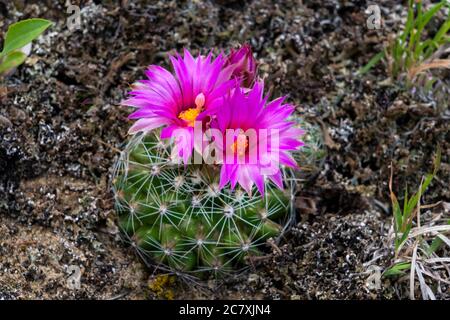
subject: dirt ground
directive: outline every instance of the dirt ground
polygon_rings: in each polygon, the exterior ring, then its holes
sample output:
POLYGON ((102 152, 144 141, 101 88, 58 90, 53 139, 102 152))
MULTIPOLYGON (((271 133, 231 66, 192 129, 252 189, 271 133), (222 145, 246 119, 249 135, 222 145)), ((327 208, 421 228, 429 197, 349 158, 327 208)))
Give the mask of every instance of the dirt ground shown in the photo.
POLYGON ((388 188, 390 164, 395 168, 394 184, 398 190, 406 186, 416 189, 422 175, 429 171, 436 145, 440 145, 443 154, 441 169, 425 198, 425 203, 450 202, 450 111, 432 98, 414 95, 382 82, 388 77, 382 64, 365 77, 355 76, 356 71, 380 50, 390 34, 399 30, 405 11, 401 1, 379 1, 385 23, 380 30, 368 30, 366 26, 368 0, 207 1, 71 1, 81 7, 81 29, 73 31, 68 30, 65 1, 47 0, 42 1, 0 0, 0 40, 10 23, 30 17, 47 18, 57 23, 34 43, 29 60, 1 83, 0 113, 0 299, 151 299, 169 297, 177 299, 203 298, 308 299, 396 299, 408 296, 402 284, 386 280, 375 286, 368 280, 374 270, 386 268, 392 258, 387 237, 391 222, 388 188), (260 64, 260 72, 274 95, 289 94, 289 101, 296 104, 300 116, 321 126, 328 155, 317 174, 308 177, 297 197, 297 224, 288 232, 278 248, 267 248, 267 255, 249 271, 218 284, 211 282, 193 286, 178 278, 164 288, 170 295, 155 290, 153 269, 145 266, 131 247, 123 243, 115 223, 114 201, 109 187, 112 166, 127 138, 129 108, 118 106, 132 83, 141 77, 148 64, 168 65, 167 53, 187 48, 193 51, 225 50, 244 42, 250 43, 260 64), (74 268, 80 271, 81 288, 70 287, 74 268))

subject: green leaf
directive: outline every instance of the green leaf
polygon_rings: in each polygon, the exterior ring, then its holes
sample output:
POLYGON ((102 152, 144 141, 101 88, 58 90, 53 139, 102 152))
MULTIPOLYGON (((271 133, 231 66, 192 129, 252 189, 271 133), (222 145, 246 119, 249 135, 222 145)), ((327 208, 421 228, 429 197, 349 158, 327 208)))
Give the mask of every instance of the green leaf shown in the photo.
POLYGON ((444 6, 445 2, 440 2, 435 5, 423 15, 423 18, 420 24, 421 26, 425 27, 429 22, 434 15, 444 6))
POLYGON ((406 226, 401 238, 398 243, 398 247, 395 249, 398 249, 407 239, 409 235, 410 231, 412 227, 412 223, 408 223, 406 226))
POLYGON ((445 37, 447 33, 450 29, 450 19, 443 23, 433 39, 433 41, 437 43, 441 43, 442 42, 441 40, 445 37))
POLYGON ((404 201, 403 208, 404 210, 407 206, 408 200, 408 189, 406 185, 405 192, 404 201))
POLYGON ((401 41, 401 45, 404 46, 406 42, 406 40, 412 29, 414 25, 414 13, 413 2, 411 1, 410 0, 409 4, 407 20, 405 26, 405 28, 400 37, 401 41))
MULTIPOLYGON (((443 243, 444 242, 441 238, 437 237, 432 241, 432 242, 430 246, 428 247, 427 251, 428 255, 430 255, 438 250, 443 243)), ((446 223, 450 225, 450 218, 446 223)))
POLYGON ((33 18, 31 19, 20 21, 9 26, 8 30, 5 37, 4 46, 3 50, 0 54, 0 57, 5 56, 11 52, 20 49, 35 39, 49 27, 53 24, 52 22, 44 19, 33 18))
MULTIPOLYGON (((441 9, 445 2, 441 2, 432 7, 429 11, 424 14, 419 22, 417 33, 418 35, 418 39, 416 40, 420 41, 420 37, 424 28, 429 22, 434 15, 441 9)), ((423 51, 424 47, 420 43, 415 47, 415 51, 414 53, 415 59, 418 59, 423 51)))
POLYGON ((428 39, 420 44, 421 48, 420 49, 422 54, 424 58, 428 58, 442 46, 446 44, 446 43, 450 43, 450 37, 447 38, 443 37, 439 43, 432 39, 428 39))
POLYGON ((408 49, 411 53, 417 42, 417 40, 420 36, 420 33, 418 32, 419 22, 421 21, 422 17, 422 2, 420 1, 415 3, 417 4, 415 6, 416 10, 416 15, 413 26, 412 26, 408 49))
POLYGON ((409 199, 408 204, 405 211, 410 213, 411 212, 412 212, 417 205, 420 196, 424 194, 439 169, 441 161, 441 151, 439 147, 438 147, 434 161, 434 165, 433 172, 426 175, 426 177, 420 189, 414 196, 409 199))
POLYGON ((428 54, 428 52, 432 52, 433 50, 430 51, 429 48, 433 48, 435 45, 437 49, 440 46, 438 45, 436 46, 434 41, 432 39, 428 39, 418 44, 416 48, 416 59, 419 59, 421 55, 426 58, 428 54))
POLYGON ((402 212, 400 208, 400 206, 396 197, 391 195, 391 200, 393 208, 395 227, 395 231, 397 232, 401 231, 401 227, 403 222, 402 212))
POLYGON ((431 174, 427 174, 420 188, 417 193, 414 194, 409 200, 406 208, 404 208, 405 212, 408 216, 409 217, 416 207, 417 207, 419 199, 424 193, 428 187, 432 180, 434 176, 431 174))
POLYGON ((371 58, 369 62, 362 68, 357 72, 359 73, 357 74, 362 75, 366 73, 376 65, 385 55, 384 51, 380 52, 378 54, 371 58))
POLYGON ((387 277, 392 276, 401 275, 405 273, 405 271, 409 270, 411 266, 411 263, 407 262, 400 262, 402 263, 398 263, 385 271, 383 274, 383 276, 387 277))
POLYGON ((4 73, 18 66, 23 63, 26 59, 27 57, 23 52, 19 51, 14 51, 7 55, 4 59, 0 64, 0 74, 4 73))

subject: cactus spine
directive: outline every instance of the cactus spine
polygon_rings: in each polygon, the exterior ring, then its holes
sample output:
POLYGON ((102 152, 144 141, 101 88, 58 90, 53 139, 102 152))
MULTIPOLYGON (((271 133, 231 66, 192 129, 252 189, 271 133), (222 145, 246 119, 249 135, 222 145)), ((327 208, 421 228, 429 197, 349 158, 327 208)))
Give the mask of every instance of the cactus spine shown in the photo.
POLYGON ((266 181, 266 193, 264 198, 254 189, 251 196, 238 187, 234 191, 228 186, 219 191, 219 169, 212 165, 179 165, 170 161, 171 149, 169 141, 160 140, 158 132, 151 132, 144 136, 140 135, 134 136, 122 153, 115 168, 113 185, 120 228, 140 250, 155 263, 178 272, 193 273, 200 276, 210 273, 225 273, 245 266, 249 258, 261 254, 260 248, 268 238, 279 236, 294 216, 293 199, 296 183, 296 179, 290 170, 283 168, 285 190, 279 190, 270 182, 266 181))

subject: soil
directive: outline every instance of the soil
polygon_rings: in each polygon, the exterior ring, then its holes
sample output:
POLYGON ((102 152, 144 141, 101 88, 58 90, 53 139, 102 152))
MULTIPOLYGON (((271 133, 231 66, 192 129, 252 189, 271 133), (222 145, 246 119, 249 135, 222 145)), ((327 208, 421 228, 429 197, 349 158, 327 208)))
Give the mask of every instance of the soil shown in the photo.
POLYGON ((206 1, 71 1, 81 7, 81 29, 68 30, 65 1, 48 0, 44 1, 0 0, 0 40, 9 24, 21 19, 43 16, 56 24, 33 43, 33 50, 26 63, 4 79, 0 91, 0 299, 128 299, 189 298, 322 299, 394 299, 407 297, 404 284, 386 280, 374 285, 369 276, 392 263, 392 244, 387 237, 391 222, 388 183, 391 162, 395 171, 394 184, 396 189, 417 188, 423 174, 429 171, 437 145, 442 151, 441 171, 424 198, 425 203, 450 202, 450 111, 432 98, 413 94, 386 82, 386 68, 381 64, 364 77, 356 76, 356 71, 381 49, 389 36, 398 31, 406 12, 401 1, 379 1, 384 21, 381 30, 367 30, 365 9, 372 3, 364 0, 206 1), (110 188, 111 168, 127 138, 129 109, 119 105, 134 81, 143 77, 144 68, 150 64, 168 65, 167 54, 187 48, 195 52, 227 50, 244 42, 251 43, 260 66, 260 71, 273 95, 288 94, 290 102, 297 104, 298 115, 321 126, 328 155, 318 173, 307 178, 297 197, 298 222, 277 246, 268 246, 267 255, 255 263, 251 270, 220 283, 206 283, 194 290, 179 277, 167 283, 167 295, 154 288, 158 276, 152 268, 144 265, 134 249, 122 241, 115 223, 114 202, 110 188), (78 270, 82 286, 74 289, 70 284, 74 270, 78 270))

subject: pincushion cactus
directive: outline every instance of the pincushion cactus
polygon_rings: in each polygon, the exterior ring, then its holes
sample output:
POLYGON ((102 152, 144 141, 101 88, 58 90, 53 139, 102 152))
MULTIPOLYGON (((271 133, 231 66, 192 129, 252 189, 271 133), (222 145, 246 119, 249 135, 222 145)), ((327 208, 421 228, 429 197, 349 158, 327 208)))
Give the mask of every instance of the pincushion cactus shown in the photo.
POLYGON ((245 258, 261 254, 259 248, 270 237, 278 237, 293 217, 294 211, 292 203, 297 181, 291 169, 284 168, 282 173, 285 186, 283 190, 278 189, 272 182, 266 181, 266 190, 264 198, 257 194, 256 186, 252 190, 255 195, 250 195, 243 189, 219 188, 219 177, 220 169, 214 165, 195 165, 185 166, 172 163, 168 157, 171 153, 171 144, 161 140, 156 132, 133 137, 121 155, 116 168, 114 184, 117 211, 121 230, 126 233, 133 242, 156 263, 165 265, 177 271, 190 271, 195 272, 210 271, 221 273, 243 266, 247 262, 245 258))
POLYGON ((293 115, 295 108, 280 98, 268 102, 268 98, 263 96, 264 87, 261 81, 249 78, 256 64, 247 46, 242 54, 233 51, 233 59, 220 56, 213 60, 211 55, 193 58, 187 50, 183 57, 171 58, 175 75, 160 67, 150 66, 147 73, 149 80, 138 82, 125 104, 139 109, 129 116, 137 121, 129 131, 133 136, 120 157, 114 175, 114 190, 120 227, 138 248, 157 264, 178 272, 191 272, 202 277, 209 272, 223 273, 245 266, 253 256, 261 254, 260 248, 268 238, 278 238, 294 215, 293 202, 297 180, 293 171, 298 168, 294 155, 303 144, 299 139, 303 133, 293 115), (244 71, 249 65, 253 69, 244 71), (253 81, 253 87, 247 87, 253 81))

